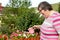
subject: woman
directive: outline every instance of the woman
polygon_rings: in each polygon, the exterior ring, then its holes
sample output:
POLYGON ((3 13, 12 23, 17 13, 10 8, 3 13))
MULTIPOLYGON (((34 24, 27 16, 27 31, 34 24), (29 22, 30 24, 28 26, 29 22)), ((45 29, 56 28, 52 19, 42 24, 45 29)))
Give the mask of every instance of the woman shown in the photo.
POLYGON ((44 14, 42 15, 46 18, 45 19, 43 23, 40 27, 34 26, 33 27, 41 28, 40 29, 40 40, 60 40, 60 14, 52 9, 52 7, 48 2, 44 1, 45 2, 41 2, 38 6, 38 11, 42 14, 44 14))

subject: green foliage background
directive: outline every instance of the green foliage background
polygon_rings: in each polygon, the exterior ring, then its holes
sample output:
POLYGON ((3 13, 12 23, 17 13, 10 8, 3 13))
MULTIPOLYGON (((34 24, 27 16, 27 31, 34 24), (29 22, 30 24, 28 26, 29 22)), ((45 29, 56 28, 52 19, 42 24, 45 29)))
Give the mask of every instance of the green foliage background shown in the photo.
POLYGON ((3 14, 2 17, 2 27, 0 27, 0 31, 5 34, 6 32, 6 34, 10 34, 15 31, 17 30, 24 31, 28 29, 28 28, 33 26, 34 25, 41 25, 44 19, 44 17, 40 17, 40 14, 37 12, 36 14, 36 9, 34 8, 29 8, 30 4, 31 5, 30 1, 26 0, 22 1, 23 0, 18 1, 20 0, 10 0, 10 5, 8 4, 4 9, 2 13, 3 14), (17 4, 18 2, 19 4, 20 5, 17 4))

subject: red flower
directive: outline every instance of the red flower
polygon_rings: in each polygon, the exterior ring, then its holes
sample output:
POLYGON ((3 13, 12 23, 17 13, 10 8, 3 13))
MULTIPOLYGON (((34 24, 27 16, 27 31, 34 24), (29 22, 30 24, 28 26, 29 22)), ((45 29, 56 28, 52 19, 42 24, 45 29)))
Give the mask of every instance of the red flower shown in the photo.
POLYGON ((2 35, 0 35, 0 38, 2 38, 2 35))

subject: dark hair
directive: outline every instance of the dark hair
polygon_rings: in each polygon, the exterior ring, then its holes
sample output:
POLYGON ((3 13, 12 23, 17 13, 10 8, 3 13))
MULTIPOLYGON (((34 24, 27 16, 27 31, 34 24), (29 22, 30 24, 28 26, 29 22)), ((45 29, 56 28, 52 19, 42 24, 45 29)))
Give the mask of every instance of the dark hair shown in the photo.
POLYGON ((49 2, 44 1, 42 2, 38 5, 38 11, 40 7, 42 10, 49 10, 50 11, 54 9, 52 8, 51 4, 47 3, 49 2))
POLYGON ((38 28, 34 29, 34 33, 36 33, 40 34, 40 29, 36 29, 38 28))

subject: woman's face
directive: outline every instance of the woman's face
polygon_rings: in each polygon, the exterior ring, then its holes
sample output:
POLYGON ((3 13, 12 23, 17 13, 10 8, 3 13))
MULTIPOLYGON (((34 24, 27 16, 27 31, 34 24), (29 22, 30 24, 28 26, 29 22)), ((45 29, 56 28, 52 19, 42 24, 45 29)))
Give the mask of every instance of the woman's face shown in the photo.
POLYGON ((43 16, 47 18, 48 16, 47 12, 48 14, 48 11, 46 10, 42 10, 40 7, 39 12, 43 14, 43 16))

